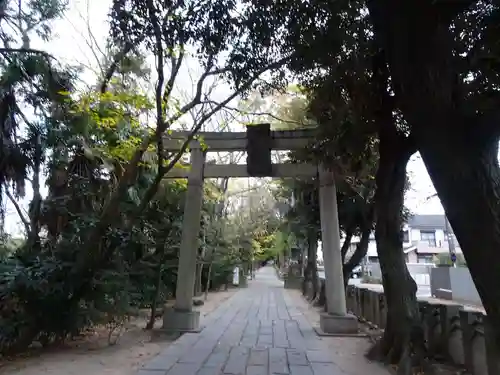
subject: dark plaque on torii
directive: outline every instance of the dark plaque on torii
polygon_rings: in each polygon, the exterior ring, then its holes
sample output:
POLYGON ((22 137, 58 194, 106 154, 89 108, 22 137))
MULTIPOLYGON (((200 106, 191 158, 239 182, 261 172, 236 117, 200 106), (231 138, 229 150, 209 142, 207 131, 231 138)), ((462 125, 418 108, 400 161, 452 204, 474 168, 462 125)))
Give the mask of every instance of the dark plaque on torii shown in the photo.
POLYGON ((273 147, 271 133, 270 124, 254 124, 246 126, 247 132, 247 145, 246 149, 247 153, 247 171, 250 176, 255 177, 263 177, 272 176, 273 172, 272 166, 271 153, 273 147))

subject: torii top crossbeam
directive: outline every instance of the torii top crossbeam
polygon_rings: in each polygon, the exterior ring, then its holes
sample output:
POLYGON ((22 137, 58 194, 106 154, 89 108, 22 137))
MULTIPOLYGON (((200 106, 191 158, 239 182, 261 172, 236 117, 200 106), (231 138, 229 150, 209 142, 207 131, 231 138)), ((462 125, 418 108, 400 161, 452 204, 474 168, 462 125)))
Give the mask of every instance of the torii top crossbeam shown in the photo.
MULTIPOLYGON (((247 147, 247 132, 200 132, 196 135, 208 148, 208 150, 216 152, 223 151, 229 152, 234 151, 244 151, 247 147)), ((308 129, 306 130, 276 131, 271 131, 272 147, 273 150, 293 150, 300 149, 306 146, 317 137, 317 129, 308 129)), ((171 151, 176 151, 180 150, 184 141, 186 140, 190 133, 186 131, 175 131, 165 136, 164 143, 164 149, 171 151)))

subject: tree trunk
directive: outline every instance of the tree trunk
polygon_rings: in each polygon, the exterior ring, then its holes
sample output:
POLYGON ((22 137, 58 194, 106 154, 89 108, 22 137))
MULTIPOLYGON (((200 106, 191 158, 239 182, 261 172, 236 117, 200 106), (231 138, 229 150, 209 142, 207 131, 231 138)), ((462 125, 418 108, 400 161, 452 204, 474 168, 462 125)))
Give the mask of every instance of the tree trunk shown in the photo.
MULTIPOLYGON (((497 159, 498 127, 497 123, 466 102, 461 85, 462 79, 454 68, 453 43, 449 25, 455 15, 473 2, 459 2, 451 7, 424 1, 371 0, 368 4, 378 41, 385 50, 397 98, 405 117, 411 125, 419 150, 463 252, 494 333, 497 350, 500 350, 500 288, 496 287, 500 273, 500 172, 497 159)), ((500 372, 499 364, 496 371, 500 372)))
MULTIPOLYGON (((312 286, 312 296, 307 296, 313 301, 319 291, 317 285, 318 281, 317 268, 317 236, 315 232, 311 231, 308 233, 307 244, 307 264, 305 269, 304 286, 308 285, 310 282, 312 286)), ((306 288, 303 289, 306 290, 306 288)))
POLYGON ((197 297, 201 296, 202 292, 202 275, 204 263, 203 264, 203 259, 201 259, 197 262, 196 269, 195 281, 194 292, 194 296, 197 297))
POLYGON ((355 250, 353 254, 346 264, 343 257, 343 266, 344 286, 347 287, 350 275, 356 266, 357 267, 366 255, 368 249, 369 241, 372 229, 372 223, 370 219, 370 225, 365 224, 361 234, 360 242, 357 245, 355 250))
POLYGON ((211 281, 212 263, 213 263, 212 260, 209 264, 209 266, 207 274, 207 281, 205 286, 204 299, 206 302, 207 300, 211 281))
POLYGON ((416 295, 417 287, 407 268, 404 256, 401 234, 402 220, 402 213, 406 180, 406 166, 411 153, 400 146, 394 145, 394 139, 385 136, 383 131, 380 137, 379 152, 380 156, 379 167, 376 177, 377 187, 375 199, 376 221, 376 240, 384 290, 388 308, 386 326, 382 340, 373 347, 368 354, 369 358, 382 360, 398 365, 398 374, 408 374, 412 373, 413 366, 420 363, 423 359, 424 338, 423 331, 419 318, 419 313, 416 295))
POLYGON ((353 235, 353 231, 349 230, 348 230, 344 239, 344 242, 341 248, 341 257, 343 264, 345 263, 345 259, 351 244, 352 239, 353 235))
POLYGON ((30 204, 30 209, 29 213, 30 221, 30 230, 27 234, 27 238, 28 248, 30 248, 32 252, 38 253, 40 250, 40 238, 39 234, 40 230, 40 222, 42 199, 40 191, 40 177, 42 162, 42 143, 40 134, 37 131, 36 138, 35 154, 33 168, 32 186, 33 190, 33 198, 30 204))
POLYGON ((156 271, 155 289, 153 297, 151 303, 151 311, 150 318, 146 326, 146 329, 149 330, 153 329, 156 319, 156 313, 159 294, 160 288, 161 287, 163 263, 165 262, 165 253, 166 253, 164 244, 162 244, 157 246, 157 251, 161 251, 161 256, 158 264, 155 271, 156 271))

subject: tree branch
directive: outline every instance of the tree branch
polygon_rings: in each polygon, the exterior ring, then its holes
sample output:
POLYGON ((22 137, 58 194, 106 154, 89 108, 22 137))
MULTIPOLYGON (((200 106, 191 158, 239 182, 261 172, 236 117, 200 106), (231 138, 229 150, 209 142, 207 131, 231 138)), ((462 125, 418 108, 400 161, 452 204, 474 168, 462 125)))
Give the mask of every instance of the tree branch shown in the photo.
POLYGON ((125 58, 130 51, 133 50, 134 46, 131 42, 126 42, 122 50, 114 55, 112 62, 106 71, 105 71, 103 79, 100 85, 100 89, 99 90, 102 94, 106 92, 110 81, 117 70, 121 61, 125 58))
MULTIPOLYGON (((149 13, 149 15, 153 29, 155 38, 156 54, 155 52, 156 60, 156 68, 158 77, 157 80, 155 92, 156 110, 157 117, 156 128, 157 154, 158 162, 158 173, 162 173, 164 166, 164 158, 165 156, 163 150, 162 134, 164 130, 165 122, 164 120, 166 108, 166 104, 163 99, 164 71, 164 61, 162 35, 160 25, 153 2, 153 0, 147 0, 146 2, 149 13)), ((171 73, 170 81, 174 75, 174 80, 176 73, 171 73)), ((172 68, 172 72, 174 72, 174 68, 172 68)))
MULTIPOLYGON (((142 201, 137 210, 136 217, 145 209, 156 193, 158 187, 163 178, 169 171, 173 169, 175 165, 181 158, 189 146, 190 143, 206 121, 219 111, 240 94, 249 88, 258 77, 266 71, 276 66, 281 66, 287 59, 283 59, 264 68, 259 71, 243 85, 226 98, 226 99, 219 103, 207 113, 202 116, 197 124, 193 128, 187 137, 180 149, 165 168, 159 169, 156 178, 146 192, 142 201)), ((200 82, 203 82, 210 73, 210 67, 207 67, 206 73, 202 75, 198 83, 197 95, 195 97, 192 102, 187 104, 188 108, 196 99, 201 97, 202 83, 200 86, 200 82)))
MULTIPOLYGON (((225 109, 236 112, 242 114, 254 116, 267 116, 278 121, 289 124, 298 125, 302 125, 302 123, 298 121, 288 120, 283 119, 269 112, 249 112, 233 107, 227 107, 226 105, 225 109)), ((207 100, 202 103, 215 104, 219 104, 215 101, 211 100, 207 100)))
POLYGON ((18 203, 14 198, 8 189, 6 187, 5 192, 7 196, 14 206, 22 222, 25 227, 27 237, 28 236, 29 236, 31 231, 31 227, 29 222, 27 218, 24 215, 18 203))
POLYGON ((343 268, 345 278, 344 282, 347 283, 348 280, 347 277, 362 260, 366 256, 368 248, 369 242, 369 238, 372 230, 371 226, 364 226, 361 235, 360 241, 357 245, 355 250, 353 254, 347 263, 343 265, 344 269, 343 268))
POLYGON ((346 235, 344 239, 344 242, 341 248, 341 254, 342 262, 344 263, 345 258, 349 249, 353 235, 353 231, 352 229, 348 229, 346 232, 346 235))

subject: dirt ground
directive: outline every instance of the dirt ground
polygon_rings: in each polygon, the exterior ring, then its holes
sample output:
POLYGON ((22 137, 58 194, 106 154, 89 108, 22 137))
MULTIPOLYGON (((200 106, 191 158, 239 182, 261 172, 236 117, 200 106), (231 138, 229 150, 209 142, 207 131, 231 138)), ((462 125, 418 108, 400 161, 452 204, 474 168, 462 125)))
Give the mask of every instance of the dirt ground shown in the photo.
MULTIPOLYGON (((146 318, 134 318, 128 325, 116 344, 112 346, 108 345, 108 332, 104 329, 96 331, 81 340, 69 342, 65 346, 36 351, 25 357, 9 361, 0 361, 0 375, 134 375, 139 367, 147 360, 157 354, 171 343, 174 338, 170 338, 145 331, 146 318)), ((204 305, 196 308, 204 316, 211 312, 235 293, 237 289, 225 291, 210 293, 204 305)), ((157 327, 161 326, 161 320, 157 320, 157 327)))

